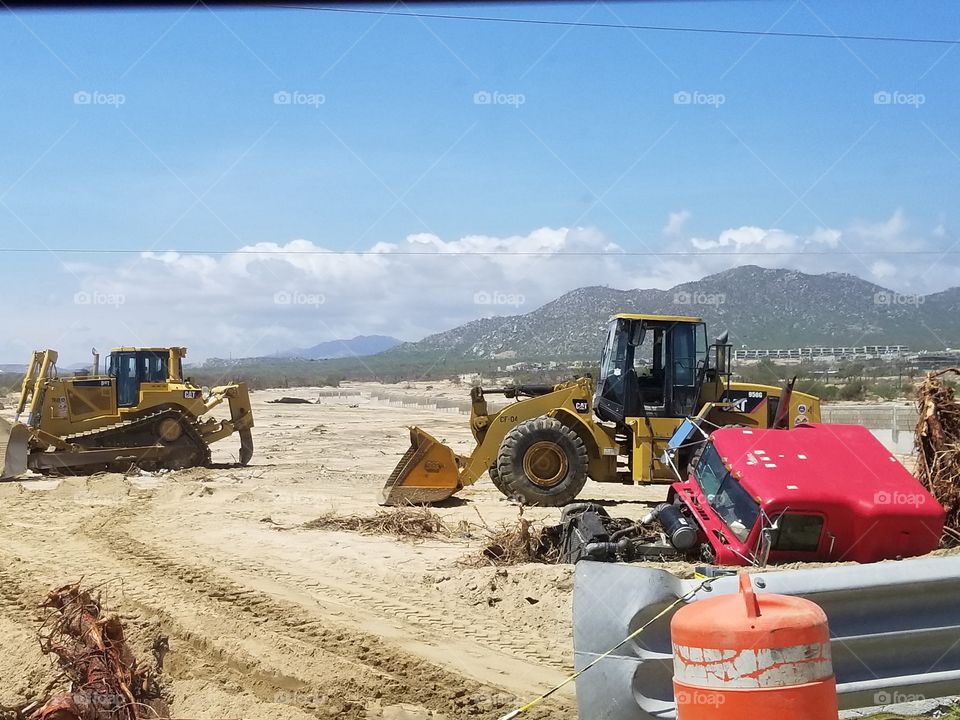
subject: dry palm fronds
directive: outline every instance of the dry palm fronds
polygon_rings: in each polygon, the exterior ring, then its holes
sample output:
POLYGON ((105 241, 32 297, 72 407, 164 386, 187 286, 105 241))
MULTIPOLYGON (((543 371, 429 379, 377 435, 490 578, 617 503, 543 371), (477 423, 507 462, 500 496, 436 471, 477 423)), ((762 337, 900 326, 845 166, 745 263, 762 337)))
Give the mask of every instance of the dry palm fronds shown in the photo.
POLYGON ((918 455, 915 475, 947 510, 946 526, 955 530, 960 529, 960 402, 956 399, 954 389, 944 381, 943 376, 949 374, 960 376, 960 369, 954 368, 935 373, 929 373, 917 389, 919 417, 915 435, 915 444, 918 455))
POLYGON ((371 516, 349 515, 340 515, 334 511, 327 512, 313 520, 304 523, 302 527, 306 529, 343 530, 369 535, 390 534, 403 538, 423 539, 430 538, 452 538, 465 532, 464 523, 452 528, 435 512, 428 507, 402 507, 389 510, 381 510, 371 516))

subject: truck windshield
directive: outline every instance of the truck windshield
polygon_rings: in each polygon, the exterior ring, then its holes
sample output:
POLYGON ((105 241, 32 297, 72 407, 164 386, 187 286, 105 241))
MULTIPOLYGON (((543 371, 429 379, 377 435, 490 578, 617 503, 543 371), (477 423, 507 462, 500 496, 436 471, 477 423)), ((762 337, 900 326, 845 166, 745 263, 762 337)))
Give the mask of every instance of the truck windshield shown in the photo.
POLYGON ((749 535, 760 514, 759 506, 737 480, 726 469, 718 453, 712 443, 708 443, 703 452, 694 474, 696 480, 714 511, 742 543, 749 535))

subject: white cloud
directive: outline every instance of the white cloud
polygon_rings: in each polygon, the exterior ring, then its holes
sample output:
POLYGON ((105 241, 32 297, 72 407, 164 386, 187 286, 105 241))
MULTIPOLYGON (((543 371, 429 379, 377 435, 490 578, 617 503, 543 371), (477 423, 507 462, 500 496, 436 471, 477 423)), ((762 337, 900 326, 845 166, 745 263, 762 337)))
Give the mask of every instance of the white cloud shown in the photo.
POLYGON ((870 263, 870 268, 872 279, 879 283, 895 277, 897 273, 897 267, 893 264, 885 260, 878 260, 870 263))
POLYGON ((810 236, 810 240, 814 243, 827 246, 831 248, 835 248, 840 244, 843 234, 840 230, 829 228, 818 227, 810 236))
POLYGON ((663 234, 669 236, 680 236, 685 229, 687 223, 692 214, 687 210, 681 210, 679 211, 670 213, 668 219, 667 223, 662 230, 663 234))
POLYGON ((72 266, 61 292, 52 297, 63 323, 56 331, 26 324, 16 333, 28 336, 28 343, 48 345, 56 340, 65 357, 85 357, 91 344, 107 347, 119 344, 159 345, 184 344, 191 348, 191 357, 265 355, 283 349, 312 345, 319 341, 375 333, 413 340, 483 316, 525 313, 569 290, 591 283, 620 287, 664 281, 654 273, 637 273, 625 263, 619 247, 594 228, 543 228, 526 234, 504 237, 473 235, 450 241, 431 234, 414 234, 397 243, 380 243, 360 252, 335 252, 302 238, 285 243, 260 242, 223 255, 168 252, 143 254, 140 258, 72 266))
POLYGON ((186 344, 193 360, 209 356, 252 356, 359 334, 389 334, 411 341, 483 316, 526 313, 572 289, 594 284, 620 288, 665 288, 746 263, 812 272, 847 271, 902 292, 930 292, 958 284, 953 256, 941 259, 929 255, 883 256, 882 250, 942 248, 944 240, 911 236, 905 215, 899 210, 881 223, 856 222, 845 228, 818 227, 806 234, 748 225, 723 230, 714 237, 683 236, 688 211, 671 212, 656 250, 685 255, 661 256, 627 253, 597 228, 540 228, 526 234, 504 237, 475 235, 449 240, 428 233, 413 234, 397 242, 380 242, 360 252, 334 252, 307 239, 256 243, 222 255, 157 252, 138 257, 94 256, 63 267, 60 276, 44 275, 41 282, 16 295, 9 291, 4 299, 11 308, 0 344, 0 362, 25 361, 30 349, 54 346, 68 362, 86 358, 92 344, 102 349, 121 344, 186 344))
POLYGON ((765 229, 753 226, 743 226, 739 228, 725 230, 715 239, 692 238, 690 242, 697 250, 726 249, 738 250, 746 248, 767 252, 793 250, 799 246, 800 238, 796 235, 788 233, 778 229, 765 229))
POLYGON ((887 220, 879 222, 870 222, 858 221, 851 224, 850 233, 872 241, 877 245, 894 240, 902 239, 908 225, 903 209, 899 208, 887 220))

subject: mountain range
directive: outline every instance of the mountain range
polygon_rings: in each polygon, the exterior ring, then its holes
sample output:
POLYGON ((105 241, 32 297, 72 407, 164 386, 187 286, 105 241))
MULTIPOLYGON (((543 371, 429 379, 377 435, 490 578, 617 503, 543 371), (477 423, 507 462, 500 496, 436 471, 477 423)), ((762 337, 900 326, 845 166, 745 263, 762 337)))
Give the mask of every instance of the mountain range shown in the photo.
POLYGON ((353 338, 323 342, 307 348, 293 349, 278 353, 273 357, 286 358, 296 358, 313 360, 326 359, 335 359, 353 357, 361 357, 378 354, 397 346, 403 342, 393 337, 380 335, 371 335, 367 336, 357 336, 353 338))
POLYGON ((521 315, 482 318, 413 343, 401 344, 381 356, 409 360, 442 356, 467 359, 530 358, 597 359, 609 317, 619 311, 703 317, 712 338, 727 329, 734 347, 783 348, 817 345, 847 345, 899 344, 918 350, 960 346, 960 287, 924 295, 903 295, 850 274, 836 273, 813 274, 747 265, 665 289, 619 290, 607 287, 586 287, 573 290, 529 313, 521 315))

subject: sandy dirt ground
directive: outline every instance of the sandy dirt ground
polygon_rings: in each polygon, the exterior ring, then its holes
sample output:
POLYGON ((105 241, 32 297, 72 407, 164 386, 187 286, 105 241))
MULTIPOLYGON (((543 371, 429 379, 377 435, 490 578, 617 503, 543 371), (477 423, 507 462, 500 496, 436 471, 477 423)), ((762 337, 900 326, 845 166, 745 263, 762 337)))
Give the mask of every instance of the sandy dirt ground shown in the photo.
MULTIPOLYGON (((474 527, 464 538, 417 541, 301 527, 324 512, 372 515, 377 491, 408 445, 407 425, 418 424, 466 454, 472 446, 465 414, 374 399, 368 383, 360 395, 321 398, 319 404, 269 404, 282 395, 318 399, 318 389, 302 388, 253 393, 256 451, 250 467, 231 467, 238 448, 235 437, 214 445, 214 467, 155 474, 29 479, 0 485, 0 706, 14 706, 39 695, 57 673, 51 660, 40 653, 36 634, 44 615, 35 606, 50 587, 82 579, 85 586, 101 588, 106 607, 120 613, 143 659, 158 634, 170 637, 164 680, 174 717, 210 720, 233 718, 381 718, 400 720, 435 718, 496 718, 564 678, 572 667, 571 601, 572 575, 569 567, 532 565, 504 568, 463 566, 483 546, 482 526, 516 521, 518 511, 486 479, 461 493, 463 501, 438 511, 452 526, 463 519, 474 527)), ((662 487, 601 486, 591 482, 582 497, 620 500, 616 513, 636 517, 665 495, 662 487)), ((571 687, 525 718, 576 718, 571 687)), ((447 384, 382 387, 391 392, 465 399, 466 390, 447 384)), ((526 516, 536 520, 556 520, 556 509, 533 509, 526 516)), ((9 396, 2 415, 11 417, 9 396)))

